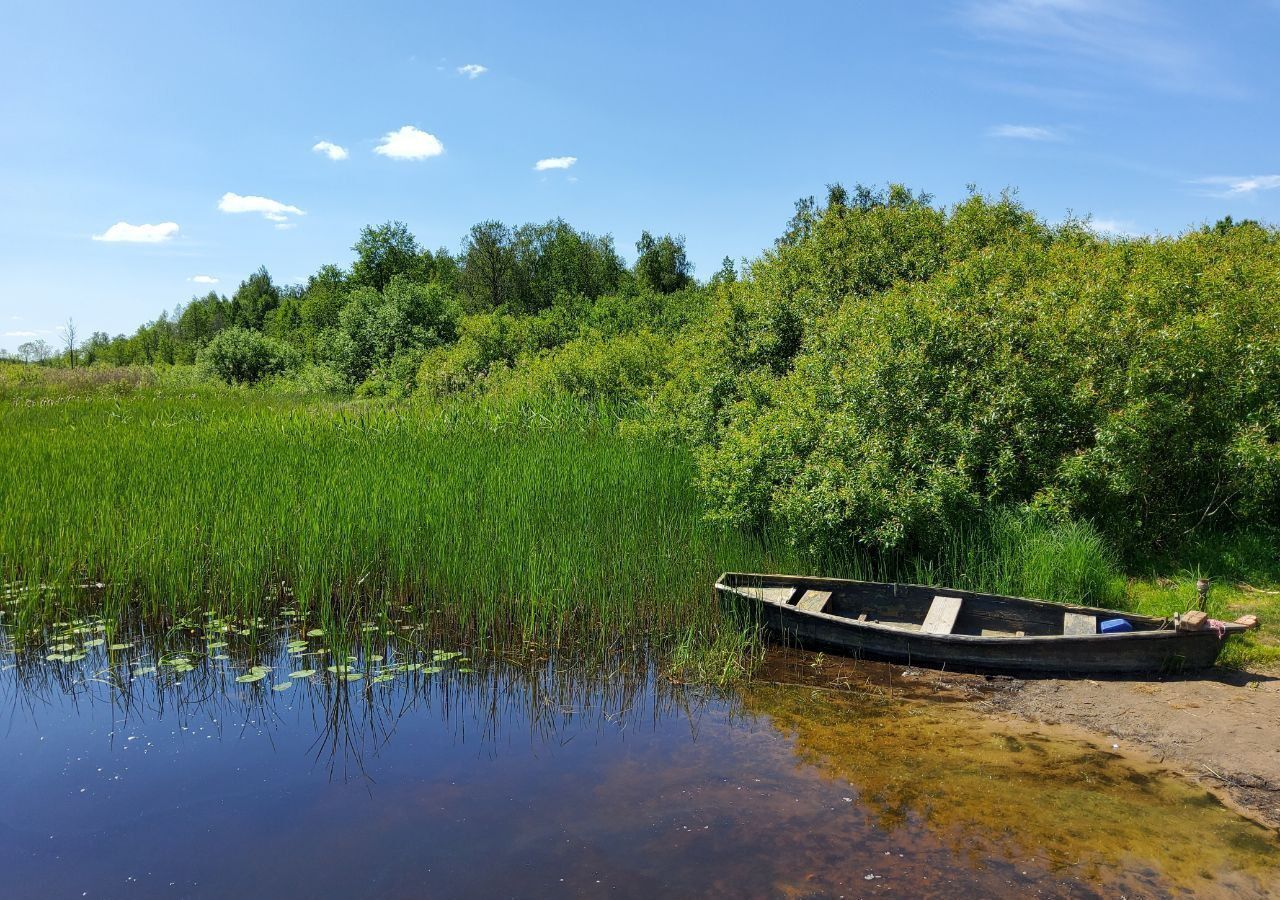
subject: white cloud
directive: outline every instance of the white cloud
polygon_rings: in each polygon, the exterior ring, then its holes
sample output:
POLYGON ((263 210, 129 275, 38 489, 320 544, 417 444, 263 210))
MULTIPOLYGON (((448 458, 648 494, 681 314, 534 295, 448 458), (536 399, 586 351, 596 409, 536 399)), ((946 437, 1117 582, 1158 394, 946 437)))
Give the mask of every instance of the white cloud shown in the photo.
POLYGON ((179 232, 179 224, 172 222, 165 222, 157 224, 145 224, 135 225, 122 221, 111 226, 102 234, 92 236, 93 240, 107 242, 159 243, 168 241, 179 232))
POLYGON ((1052 129, 1041 126, 1004 124, 988 128, 987 135, 991 137, 1035 141, 1055 141, 1061 139, 1059 134, 1052 129))
POLYGON ((419 160, 441 155, 445 151, 442 142, 435 136, 410 125, 405 125, 397 131, 389 132, 383 137, 382 142, 375 148, 374 152, 394 159, 419 160))
POLYGON ((219 279, 215 276, 200 274, 191 277, 189 280, 195 283, 200 284, 212 285, 219 283, 219 279))
POLYGON ((569 168, 577 162, 577 157, 569 156, 546 158, 537 161, 534 167, 534 171, 560 170, 564 170, 569 168))
POLYGON ((248 213, 259 213, 269 221, 280 223, 287 222, 289 215, 301 216, 306 214, 300 208, 261 196, 243 196, 228 191, 221 199, 218 205, 219 210, 231 214, 248 213))
POLYGON ((470 79, 474 79, 487 72, 487 67, 479 64, 467 64, 457 68, 457 72, 466 76, 470 79))
POLYGON ((1274 175, 1232 176, 1214 176, 1201 179, 1195 183, 1210 185, 1219 188, 1222 196, 1250 194, 1260 191, 1280 189, 1280 175, 1274 175))
POLYGON ((313 145, 312 151, 327 155, 330 160, 337 161, 348 159, 349 154, 347 149, 330 141, 322 140, 313 145))
POLYGON ((1123 237, 1134 236, 1138 234, 1133 223, 1129 221, 1103 218, 1104 219, 1089 219, 1086 226, 1096 234, 1106 236, 1123 237))
POLYGON ((36 337, 42 334, 51 333, 47 331, 30 331, 20 330, 18 331, 8 331, 4 333, 4 337, 36 337))

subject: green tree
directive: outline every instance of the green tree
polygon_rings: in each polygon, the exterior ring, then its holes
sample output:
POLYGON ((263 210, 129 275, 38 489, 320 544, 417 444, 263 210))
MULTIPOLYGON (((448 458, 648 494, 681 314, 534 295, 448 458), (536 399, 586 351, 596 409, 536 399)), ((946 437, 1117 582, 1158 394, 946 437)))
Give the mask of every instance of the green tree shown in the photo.
POLYGON ((426 281, 431 274, 434 260, 430 252, 422 250, 404 222, 395 221, 376 226, 366 226, 352 248, 356 255, 350 278, 351 285, 368 287, 381 292, 397 275, 415 281, 426 281))
POLYGON ((636 245, 638 256, 635 266, 636 277, 641 285, 662 294, 669 294, 689 286, 692 282, 693 264, 687 259, 684 237, 667 235, 655 239, 648 231, 644 231, 636 245))
POLYGON ((302 296, 300 311, 303 327, 314 335, 324 329, 337 326, 339 314, 347 298, 348 286, 347 278, 340 268, 331 264, 322 267, 310 277, 302 296))
POLYGON ((491 220, 473 225, 463 245, 460 279, 462 290, 467 300, 469 311, 496 310, 517 296, 516 257, 512 230, 500 222, 491 220))
POLYGON ((230 317, 231 324, 244 328, 259 330, 263 325, 267 315, 278 306, 281 298, 280 291, 273 282, 265 266, 260 268, 241 283, 231 300, 230 317))

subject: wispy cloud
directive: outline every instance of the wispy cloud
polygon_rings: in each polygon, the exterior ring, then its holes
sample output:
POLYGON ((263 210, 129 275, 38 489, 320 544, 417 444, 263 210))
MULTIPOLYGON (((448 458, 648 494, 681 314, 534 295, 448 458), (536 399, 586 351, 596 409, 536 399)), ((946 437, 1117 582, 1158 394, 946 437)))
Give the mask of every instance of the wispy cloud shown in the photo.
POLYGON ((1098 235, 1113 237, 1128 237, 1140 234, 1132 221, 1107 218, 1096 219, 1092 218, 1087 221, 1087 227, 1098 235))
POLYGON ((1202 93, 1234 93, 1220 66, 1210 65, 1199 41, 1175 19, 1172 7, 1146 0, 970 0, 961 12, 964 21, 979 37, 1035 52, 1033 56, 1019 61, 1028 65, 1072 66, 1085 78, 1112 82, 1125 72, 1161 89, 1202 93))
POLYGON ((466 76, 470 79, 474 79, 487 72, 488 72, 488 67, 477 64, 466 64, 457 68, 458 73, 466 76))
POLYGON ((306 214, 300 208, 265 197, 253 195, 244 196, 229 191, 219 200, 218 209, 224 212, 233 214, 248 213, 258 213, 268 220, 277 223, 286 223, 290 215, 300 216, 306 214))
POLYGON ((993 126, 987 130, 987 135, 991 137, 1009 139, 1035 141, 1057 141, 1062 139, 1061 134, 1053 129, 1042 126, 1007 124, 993 126))
POLYGON ((438 156, 444 153, 444 146, 436 136, 410 125, 406 125, 397 130, 386 134, 374 152, 393 159, 408 160, 420 160, 438 156))
POLYGON ((134 225, 120 220, 101 234, 91 236, 94 241, 132 243, 161 243, 171 240, 179 231, 179 225, 174 222, 164 222, 156 224, 144 224, 134 225))
POLYGON ((322 140, 313 145, 312 149, 314 152, 326 154, 330 160, 337 161, 348 159, 349 154, 347 149, 329 141, 322 140))
POLYGON ((5 337, 37 337, 43 334, 48 334, 53 333, 48 330, 40 331, 19 330, 3 332, 5 337))
POLYGON ((536 162, 534 166, 534 171, 563 170, 569 169, 579 160, 575 156, 562 156, 541 159, 536 162))
POLYGON ((198 284, 211 285, 219 283, 219 279, 214 276, 201 274, 190 277, 190 281, 198 284))
POLYGON ((1270 175, 1235 176, 1214 176, 1198 179, 1195 183, 1211 186, 1216 189, 1210 193, 1220 196, 1247 195, 1262 191, 1280 189, 1280 175, 1272 174, 1270 175))

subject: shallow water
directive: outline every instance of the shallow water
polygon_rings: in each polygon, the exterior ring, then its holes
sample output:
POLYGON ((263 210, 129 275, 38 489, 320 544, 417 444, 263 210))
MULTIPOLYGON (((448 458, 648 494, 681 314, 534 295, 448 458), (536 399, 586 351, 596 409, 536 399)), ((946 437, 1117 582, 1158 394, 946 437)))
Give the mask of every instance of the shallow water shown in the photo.
POLYGON ((984 719, 959 706, 895 696, 872 682, 831 690, 790 683, 807 658, 779 653, 754 682, 725 695, 672 684, 642 664, 589 673, 530 652, 527 659, 455 656, 386 635, 354 652, 313 655, 327 640, 304 629, 190 627, 188 622, 121 637, 91 623, 68 623, 36 645, 0 650, 0 868, 4 897, 839 896, 1264 896, 1280 891, 1280 847, 1274 834, 1236 816, 1198 788, 1090 745, 984 719))

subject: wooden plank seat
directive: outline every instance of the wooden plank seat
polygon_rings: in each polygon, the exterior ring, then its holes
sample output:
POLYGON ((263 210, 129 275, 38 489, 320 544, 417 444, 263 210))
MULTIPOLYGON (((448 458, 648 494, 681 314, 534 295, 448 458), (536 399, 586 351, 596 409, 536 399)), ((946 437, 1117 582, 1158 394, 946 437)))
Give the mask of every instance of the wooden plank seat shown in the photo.
POLYGON ((830 591, 806 590, 797 603, 797 608, 809 612, 823 612, 831 598, 832 594, 830 591))
POLYGON ((1070 636, 1096 635, 1097 631, 1097 616, 1070 612, 1065 612, 1064 617, 1063 634, 1070 636))
POLYGON ((748 596, 766 602, 781 605, 786 605, 794 602, 797 596, 801 593, 800 589, 794 586, 782 586, 778 587, 766 586, 748 586, 741 589, 748 596))
POLYGON ((921 628, 922 633, 941 635, 951 634, 955 624, 962 602, 962 598, 950 596, 936 595, 933 599, 932 603, 921 628))

